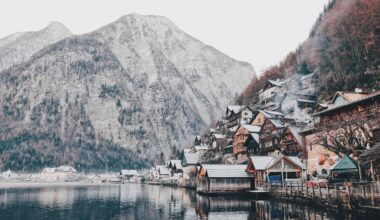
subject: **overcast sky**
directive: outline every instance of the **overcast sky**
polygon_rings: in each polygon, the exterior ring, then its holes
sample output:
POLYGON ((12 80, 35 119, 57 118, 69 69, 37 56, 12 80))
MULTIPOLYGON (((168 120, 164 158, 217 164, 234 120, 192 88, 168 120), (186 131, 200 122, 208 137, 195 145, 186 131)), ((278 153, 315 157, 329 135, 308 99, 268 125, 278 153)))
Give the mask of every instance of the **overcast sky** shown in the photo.
POLYGON ((312 25, 328 0, 190 0, 186 1, 180 0, 76 0, 2 0, 0 8, 0 38, 4 37, 15 32, 23 31, 38 30, 48 25, 50 21, 59 21, 69 28, 73 34, 86 33, 116 20, 123 15, 131 13, 161 15, 169 18, 181 29, 196 38, 214 47, 232 57, 239 60, 246 61, 252 64, 258 73, 262 72, 266 67, 278 63, 289 52, 293 50, 306 39, 312 25))

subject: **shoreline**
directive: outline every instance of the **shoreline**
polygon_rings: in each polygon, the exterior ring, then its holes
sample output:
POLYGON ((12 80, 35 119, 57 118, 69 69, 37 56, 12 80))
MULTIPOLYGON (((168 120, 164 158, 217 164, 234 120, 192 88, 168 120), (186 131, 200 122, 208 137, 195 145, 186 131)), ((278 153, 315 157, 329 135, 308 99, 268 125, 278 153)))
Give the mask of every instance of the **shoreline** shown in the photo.
POLYGON ((124 184, 116 183, 94 183, 74 182, 0 182, 0 189, 4 189, 21 188, 37 188, 46 186, 47 187, 51 187, 70 186, 97 186, 104 185, 102 186, 111 185, 125 185, 130 183, 122 183, 124 184))

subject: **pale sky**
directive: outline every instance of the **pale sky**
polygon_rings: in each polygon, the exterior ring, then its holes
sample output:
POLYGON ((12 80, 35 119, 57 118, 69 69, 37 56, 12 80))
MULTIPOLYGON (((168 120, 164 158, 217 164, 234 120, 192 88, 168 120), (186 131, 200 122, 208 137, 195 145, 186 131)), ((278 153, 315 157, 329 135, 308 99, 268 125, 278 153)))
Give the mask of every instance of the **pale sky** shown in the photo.
POLYGON ((52 21, 59 21, 69 28, 72 33, 79 34, 91 31, 116 20, 121 16, 131 13, 135 13, 147 15, 161 15, 169 18, 180 28, 187 33, 207 44, 238 60, 249 62, 253 65, 257 73, 261 73, 265 68, 277 63, 306 39, 312 26, 328 0, 187 0, 66 0, 1 0, 0 7, 0 39, 15 32, 23 31, 38 30, 48 25, 52 21))

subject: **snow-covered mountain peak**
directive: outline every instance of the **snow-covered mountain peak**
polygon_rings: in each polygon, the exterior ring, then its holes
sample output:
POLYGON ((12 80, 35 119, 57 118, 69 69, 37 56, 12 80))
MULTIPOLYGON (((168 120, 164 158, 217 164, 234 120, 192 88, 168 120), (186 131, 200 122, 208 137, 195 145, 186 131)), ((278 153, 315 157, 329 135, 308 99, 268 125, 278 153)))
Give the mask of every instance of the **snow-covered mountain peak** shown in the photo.
POLYGON ((65 38, 72 35, 70 31, 62 24, 58 22, 51 22, 48 26, 41 30, 37 31, 25 32, 21 32, 10 35, 0 40, 0 71, 8 68, 14 65, 19 64, 27 60, 37 52, 47 46, 65 38))
POLYGON ((71 33, 69 29, 63 24, 59 22, 55 21, 51 21, 53 22, 50 22, 48 26, 43 29, 43 30, 48 31, 54 32, 55 33, 59 33, 63 35, 71 35, 71 33))

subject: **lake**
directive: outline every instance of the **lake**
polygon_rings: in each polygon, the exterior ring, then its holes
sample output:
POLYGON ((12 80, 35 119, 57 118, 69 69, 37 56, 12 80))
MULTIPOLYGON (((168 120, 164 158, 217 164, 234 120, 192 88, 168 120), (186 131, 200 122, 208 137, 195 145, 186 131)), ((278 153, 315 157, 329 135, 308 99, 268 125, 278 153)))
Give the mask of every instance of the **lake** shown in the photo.
POLYGON ((209 197, 197 195, 196 191, 187 189, 135 184, 111 185, 106 184, 96 185, 64 184, 0 184, 0 219, 17 219, 21 220, 30 219, 129 219, 133 220, 156 219, 279 219, 302 219, 309 220, 326 219, 355 219, 355 216, 345 216, 341 213, 335 214, 305 206, 281 202, 274 200, 257 201, 244 199, 220 197, 209 197))

